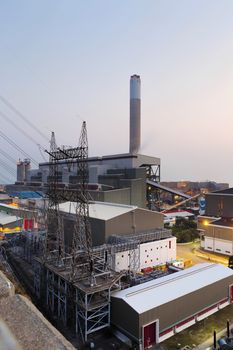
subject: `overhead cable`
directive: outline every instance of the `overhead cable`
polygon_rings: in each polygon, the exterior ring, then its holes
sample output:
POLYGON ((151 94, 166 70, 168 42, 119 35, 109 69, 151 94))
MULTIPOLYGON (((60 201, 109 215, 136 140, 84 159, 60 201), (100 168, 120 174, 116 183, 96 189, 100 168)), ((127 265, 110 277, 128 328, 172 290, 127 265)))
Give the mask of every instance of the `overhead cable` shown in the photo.
POLYGON ((1 159, 0 160, 0 166, 2 166, 9 172, 13 175, 15 176, 16 174, 16 169, 14 169, 10 166, 4 161, 1 159))
POLYGON ((1 115, 4 119, 5 120, 12 125, 26 137, 32 142, 37 145, 39 144, 34 140, 36 139, 31 136, 24 130, 20 127, 13 121, 4 113, 1 110, 0 112, 0 117, 1 115))
POLYGON ((30 159, 34 165, 38 166, 38 162, 35 160, 27 153, 21 148, 13 141, 1 131, 0 132, 0 136, 11 145, 11 146, 15 148, 25 156, 25 157, 30 159))
POLYGON ((0 152, 7 160, 8 158, 8 162, 9 161, 15 165, 16 164, 16 160, 3 150, 0 148, 0 152))
POLYGON ((0 96, 0 100, 10 109, 15 113, 29 125, 33 129, 42 137, 47 141, 45 142, 49 142, 49 140, 33 123, 22 113, 14 106, 11 102, 1 95, 0 96))

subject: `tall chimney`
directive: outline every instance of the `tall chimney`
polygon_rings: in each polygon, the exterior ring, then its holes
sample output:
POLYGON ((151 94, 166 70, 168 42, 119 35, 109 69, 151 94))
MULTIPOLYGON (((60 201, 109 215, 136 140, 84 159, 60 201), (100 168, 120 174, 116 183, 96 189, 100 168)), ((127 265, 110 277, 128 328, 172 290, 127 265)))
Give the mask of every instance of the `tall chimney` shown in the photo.
POLYGON ((130 141, 129 150, 130 154, 137 154, 140 148, 141 130, 141 83, 140 76, 138 75, 132 75, 130 79, 130 141))

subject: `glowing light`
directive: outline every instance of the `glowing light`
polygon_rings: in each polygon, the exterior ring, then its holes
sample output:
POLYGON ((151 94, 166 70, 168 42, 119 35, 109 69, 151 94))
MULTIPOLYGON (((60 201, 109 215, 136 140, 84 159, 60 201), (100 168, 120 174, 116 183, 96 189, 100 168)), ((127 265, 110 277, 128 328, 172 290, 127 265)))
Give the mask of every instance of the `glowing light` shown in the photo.
POLYGON ((207 220, 204 220, 204 225, 207 226, 209 225, 207 224, 209 224, 207 220))

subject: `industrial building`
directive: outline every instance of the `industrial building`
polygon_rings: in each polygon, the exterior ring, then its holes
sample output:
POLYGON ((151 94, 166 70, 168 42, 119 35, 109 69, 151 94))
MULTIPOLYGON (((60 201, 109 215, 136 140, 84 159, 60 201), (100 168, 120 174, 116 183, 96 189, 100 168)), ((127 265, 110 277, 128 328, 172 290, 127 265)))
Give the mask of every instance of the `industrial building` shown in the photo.
POLYGON ((23 220, 22 218, 13 215, 9 215, 4 212, 1 212, 0 210, 0 239, 2 239, 6 236, 10 235, 14 233, 20 232, 22 230, 23 220))
MULTIPOLYGON (((163 214, 162 214, 133 206, 119 204, 100 202, 89 202, 89 215, 92 234, 92 242, 93 246, 101 245, 107 242, 109 237, 115 235, 130 235, 142 232, 148 232, 156 229, 160 229, 164 227, 163 220, 163 214)), ((74 223, 76 219, 76 203, 71 202, 61 203, 59 207, 60 212, 63 217, 64 221, 65 236, 70 235, 72 231, 72 223, 74 223)))
MULTIPOLYGON (((18 259, 26 259, 34 267, 33 296, 46 310, 49 316, 55 319, 58 325, 75 330, 80 343, 84 343, 93 333, 110 327, 110 321, 119 318, 119 310, 114 310, 114 305, 111 313, 111 296, 114 292, 133 285, 139 285, 145 281, 154 280, 172 271, 162 271, 156 266, 176 259, 176 239, 171 235, 171 231, 163 228, 163 214, 144 209, 147 204, 147 186, 164 190, 158 183, 160 176, 160 159, 137 154, 140 149, 140 78, 132 75, 130 85, 130 121, 138 126, 130 128, 130 153, 112 156, 89 158, 86 123, 83 121, 78 147, 74 148, 64 147, 57 147, 54 133, 52 133, 49 153, 49 162, 40 165, 40 171, 27 172, 32 176, 25 184, 43 187, 47 194, 47 203, 43 199, 44 205, 40 232, 35 228, 34 232, 18 240, 16 250, 9 248, 9 255, 16 269, 18 265, 15 256, 17 250, 18 259), (102 191, 109 194, 103 198, 111 203, 103 203, 92 201, 90 193, 93 199, 102 195, 102 191), (139 272, 143 269, 147 269, 143 274, 139 272)), ((172 272, 179 270, 173 266, 172 272)))
MULTIPOLYGON (((89 202, 89 220, 91 228, 93 247, 98 247, 107 243, 117 245, 117 248, 114 252, 114 248, 110 249, 112 256, 112 268, 116 271, 128 270, 132 263, 132 249, 137 256, 138 262, 134 262, 136 272, 140 272, 143 268, 160 265, 176 260, 176 238, 172 236, 170 230, 164 229, 163 214, 140 208, 133 206, 119 204, 100 202, 89 202)), ((76 221, 76 203, 70 202, 60 204, 60 212, 64 226, 64 235, 66 248, 71 247, 73 239, 74 225, 76 221)))
POLYGON ((231 188, 225 190, 213 192, 213 193, 206 194, 206 206, 205 215, 199 216, 198 219, 198 227, 202 239, 201 244, 202 248, 208 251, 212 251, 220 254, 229 255, 233 255, 233 214, 232 210, 233 206, 233 189, 231 188))
MULTIPOLYGON (((161 192, 168 192, 173 196, 188 198, 190 197, 180 191, 159 185, 160 179, 160 159, 156 157, 140 154, 141 140, 141 80, 139 75, 132 75, 130 79, 130 102, 129 145, 129 153, 94 157, 88 157, 87 162, 88 162, 89 184, 88 189, 93 200, 111 202, 137 206, 143 208, 149 207, 151 209, 156 210, 159 205, 159 197, 161 192)), ((7 190, 11 191, 34 190, 34 189, 46 191, 50 179, 49 174, 49 162, 39 163, 39 169, 31 169, 27 159, 17 163, 17 180, 15 184, 6 186, 7 190)), ((71 158, 63 159, 59 159, 57 166, 57 172, 58 184, 61 188, 76 189, 80 176, 77 172, 77 165, 75 160, 71 158)), ((70 155, 75 154, 75 148, 67 150, 70 155)), ((61 148, 61 152, 67 151, 61 148)))
POLYGON ((23 182, 28 181, 28 175, 31 168, 31 166, 30 159, 24 159, 23 161, 19 159, 19 161, 17 163, 17 181, 23 182))
POLYGON ((213 181, 204 181, 200 182, 188 181, 181 180, 183 181, 171 181, 161 182, 161 184, 175 190, 178 190, 190 195, 191 196, 193 196, 201 192, 203 193, 207 193, 215 191, 221 191, 229 188, 229 184, 227 183, 217 183, 213 181))
POLYGON ((176 273, 123 290, 113 293, 111 299, 111 323, 134 342, 138 344, 140 350, 149 348, 153 345, 161 342, 177 333, 214 313, 228 305, 232 302, 233 296, 233 271, 230 269, 221 265, 215 264, 204 263, 176 273))

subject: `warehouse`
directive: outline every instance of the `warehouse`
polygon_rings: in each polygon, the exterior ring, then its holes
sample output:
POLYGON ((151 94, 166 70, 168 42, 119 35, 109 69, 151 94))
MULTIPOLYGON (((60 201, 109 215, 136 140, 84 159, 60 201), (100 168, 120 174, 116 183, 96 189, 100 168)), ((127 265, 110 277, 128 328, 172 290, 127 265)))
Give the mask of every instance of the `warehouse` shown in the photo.
POLYGON ((201 238, 201 247, 206 250, 226 255, 233 255, 233 220, 231 219, 216 218, 204 216, 198 218, 198 228, 200 232, 201 238))
MULTIPOLYGON (((159 228, 163 228, 163 214, 140 208, 136 206, 102 202, 89 202, 89 213, 92 236, 92 241, 94 246, 100 245, 106 243, 109 237, 113 235, 126 235, 149 231, 159 228)), ((72 235, 74 223, 76 219, 76 203, 70 202, 60 204, 60 211, 62 214, 64 219, 65 241, 68 246, 72 241, 72 235)))
POLYGON ((199 228, 201 239, 201 247, 208 251, 212 251, 220 254, 229 255, 233 255, 233 215, 232 211, 233 201, 233 187, 228 189, 207 194, 206 195, 206 206, 205 215, 203 215, 198 217, 198 230, 199 228))
POLYGON ((203 263, 182 271, 139 285, 117 292, 113 293, 111 302, 112 306, 111 315, 111 321, 114 326, 138 344, 140 350, 148 348, 152 345, 161 342, 177 333, 223 308, 232 302, 233 296, 233 271, 223 265, 215 264, 203 263))
POLYGON ((23 220, 23 219, 13 215, 8 215, 7 213, 3 212, 0 211, 0 239, 2 239, 6 236, 11 235, 14 233, 20 232, 22 228, 23 220))

